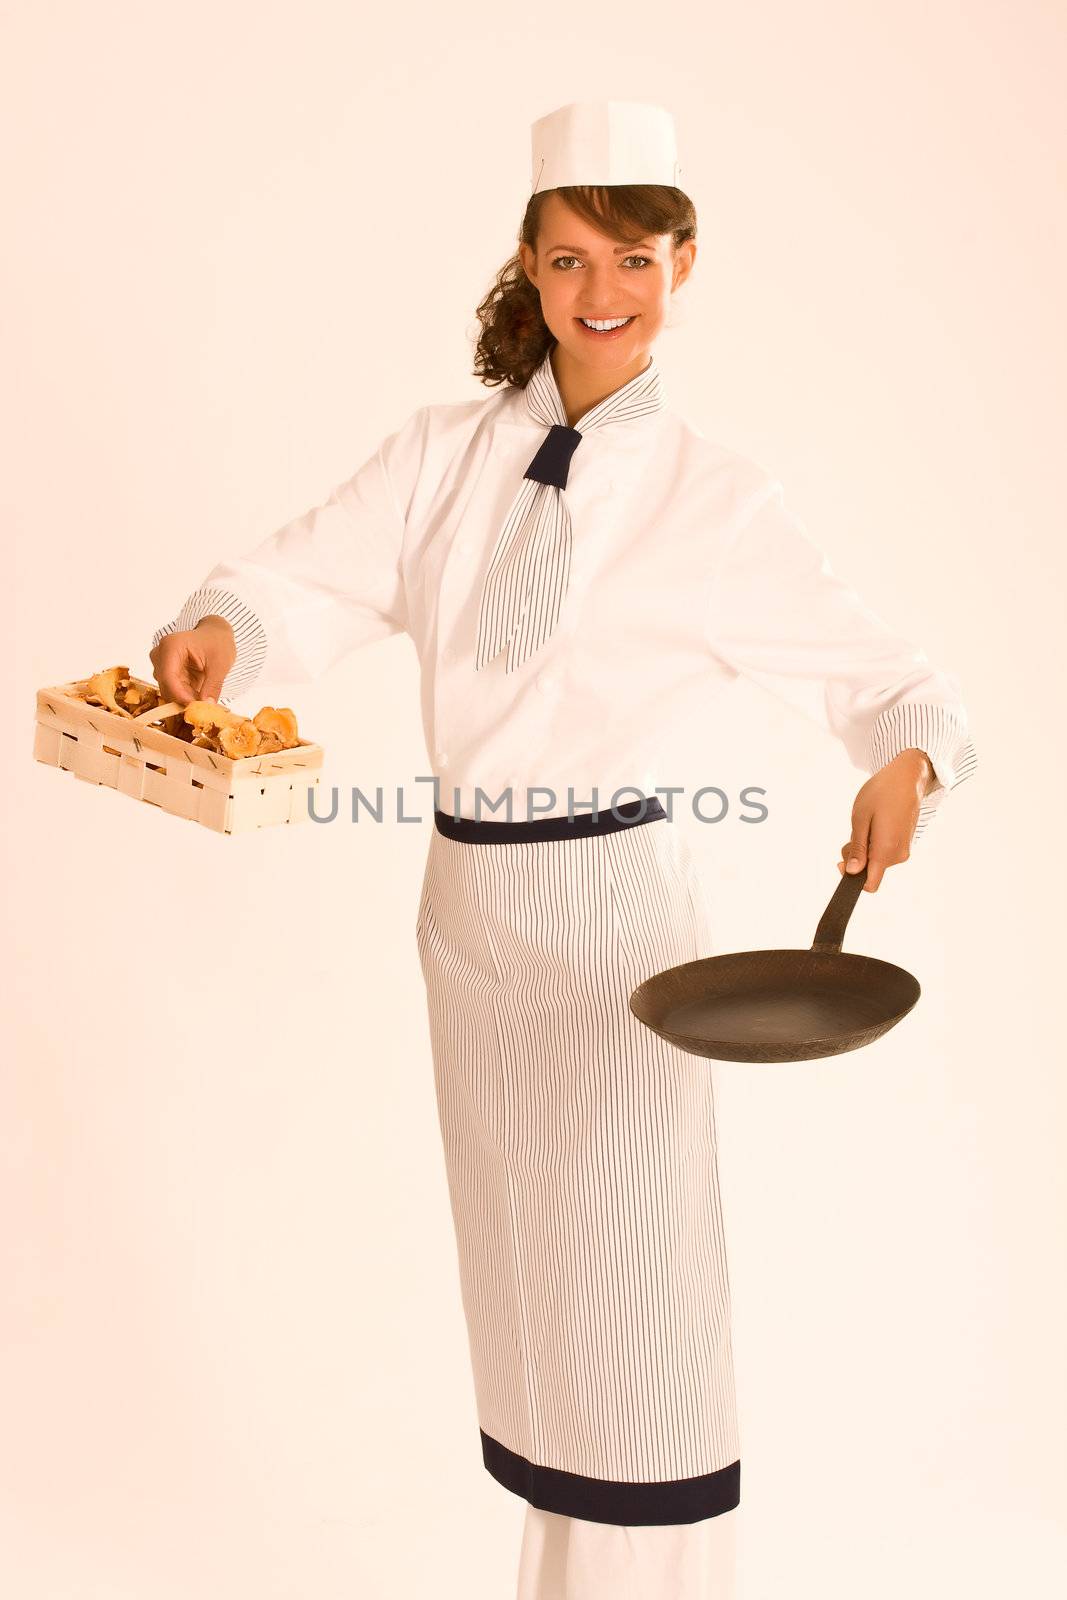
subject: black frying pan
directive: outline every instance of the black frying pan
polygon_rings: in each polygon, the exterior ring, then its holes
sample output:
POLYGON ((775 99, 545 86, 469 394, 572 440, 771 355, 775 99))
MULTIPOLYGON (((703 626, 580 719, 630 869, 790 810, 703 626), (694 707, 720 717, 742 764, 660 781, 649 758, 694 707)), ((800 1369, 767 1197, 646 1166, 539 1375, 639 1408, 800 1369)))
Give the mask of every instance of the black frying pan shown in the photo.
POLYGON ((784 1062, 824 1057, 858 1049, 883 1035, 911 1010, 922 992, 914 976, 899 966, 872 957, 841 952, 844 932, 868 873, 866 867, 856 874, 843 874, 818 926, 811 949, 774 949, 736 952, 698 959, 661 971, 642 982, 629 997, 630 1011, 656 1033, 689 1053, 718 1059, 754 1062, 784 1062))

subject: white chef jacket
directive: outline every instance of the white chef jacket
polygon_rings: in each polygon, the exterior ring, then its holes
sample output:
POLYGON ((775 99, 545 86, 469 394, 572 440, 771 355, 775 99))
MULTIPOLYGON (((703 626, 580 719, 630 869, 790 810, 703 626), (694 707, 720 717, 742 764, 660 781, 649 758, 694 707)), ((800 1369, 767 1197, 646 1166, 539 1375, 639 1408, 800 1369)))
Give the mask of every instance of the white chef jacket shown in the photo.
POLYGON ((926 750, 940 784, 921 803, 918 838, 948 791, 975 770, 976 756, 957 682, 871 611, 831 566, 785 503, 781 483, 751 460, 708 439, 670 407, 586 433, 571 462, 566 490, 575 532, 569 582, 557 628, 529 662, 506 674, 504 652, 477 672, 474 665, 479 608, 487 567, 523 474, 547 432, 530 417, 522 390, 506 385, 485 398, 419 407, 325 502, 284 525, 247 554, 219 562, 154 640, 214 612, 233 622, 238 654, 219 698, 242 694, 258 678, 310 682, 353 649, 403 629, 410 634, 420 660, 422 721, 441 809, 492 820, 512 818, 586 811, 593 798, 602 810, 677 781, 669 763, 673 736, 705 723, 713 694, 741 675, 752 678, 840 738, 853 765, 871 774, 908 746, 926 750))

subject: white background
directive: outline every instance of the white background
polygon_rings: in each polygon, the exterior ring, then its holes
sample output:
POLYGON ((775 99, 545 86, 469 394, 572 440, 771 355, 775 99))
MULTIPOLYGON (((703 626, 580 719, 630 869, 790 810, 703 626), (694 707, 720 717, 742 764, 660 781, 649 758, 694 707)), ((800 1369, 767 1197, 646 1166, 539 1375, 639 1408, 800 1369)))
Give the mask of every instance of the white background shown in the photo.
MULTIPOLYGON (((2 22, 3 530, 15 574, 6 830, 8 1041, 0 1083, 0 1586, 26 1600, 345 1600, 354 1595, 510 1600, 524 1505, 481 1466, 414 931, 427 827, 332 824, 225 839, 31 761, 34 691, 120 661, 147 675, 150 636, 212 565, 320 501, 417 405, 485 394, 470 370, 476 305, 511 252, 529 188, 529 122, 570 99, 608 95, 668 105, 700 224, 697 267, 678 320, 655 349, 673 403, 703 430, 771 468, 837 569, 963 685, 982 765, 852 918, 845 946, 903 963, 923 982, 916 1012, 867 1051, 790 1068, 715 1064, 742 1430, 743 1600, 932 1600, 1061 1594, 1064 1575, 1064 1112, 1061 1018, 1064 321, 1064 14, 1053 4, 850 4, 453 6, 20 4, 2 22)), ((722 950, 811 943, 862 778, 832 740, 759 690, 739 684, 693 734, 690 782, 768 788, 767 824, 691 825, 722 950)), ((403 635, 356 653, 314 686, 261 685, 326 746, 330 782, 390 788, 426 771, 413 647, 403 635)))

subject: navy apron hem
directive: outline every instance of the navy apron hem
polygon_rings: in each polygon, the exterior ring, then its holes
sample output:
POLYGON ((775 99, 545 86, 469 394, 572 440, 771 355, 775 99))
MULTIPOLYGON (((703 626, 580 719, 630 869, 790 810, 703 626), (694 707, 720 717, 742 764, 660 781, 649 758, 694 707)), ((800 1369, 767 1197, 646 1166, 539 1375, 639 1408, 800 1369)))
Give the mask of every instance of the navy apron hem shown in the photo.
POLYGON ((667 814, 658 796, 642 798, 592 812, 509 821, 505 820, 458 817, 435 808, 433 820, 438 831, 447 837, 469 843, 507 843, 547 841, 611 833, 627 827, 665 819, 667 814))
POLYGON ((632 1482, 595 1478, 535 1464, 479 1429, 484 1466, 495 1480, 539 1509, 590 1521, 624 1525, 659 1525, 693 1523, 730 1511, 740 1504, 740 1459, 709 1474, 672 1481, 632 1482))

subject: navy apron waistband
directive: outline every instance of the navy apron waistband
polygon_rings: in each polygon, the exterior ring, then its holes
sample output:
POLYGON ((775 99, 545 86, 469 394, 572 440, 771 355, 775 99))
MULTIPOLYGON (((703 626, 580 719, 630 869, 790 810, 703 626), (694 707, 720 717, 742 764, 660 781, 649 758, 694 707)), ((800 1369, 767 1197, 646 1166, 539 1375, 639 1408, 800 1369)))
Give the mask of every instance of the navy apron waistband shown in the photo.
POLYGON ((447 837, 466 843, 510 843, 560 840, 610 833, 632 826, 665 819, 667 815, 657 795, 602 808, 595 816, 590 810, 576 813, 574 817, 562 815, 512 821, 461 817, 457 818, 448 812, 434 810, 434 820, 437 830, 447 837))

